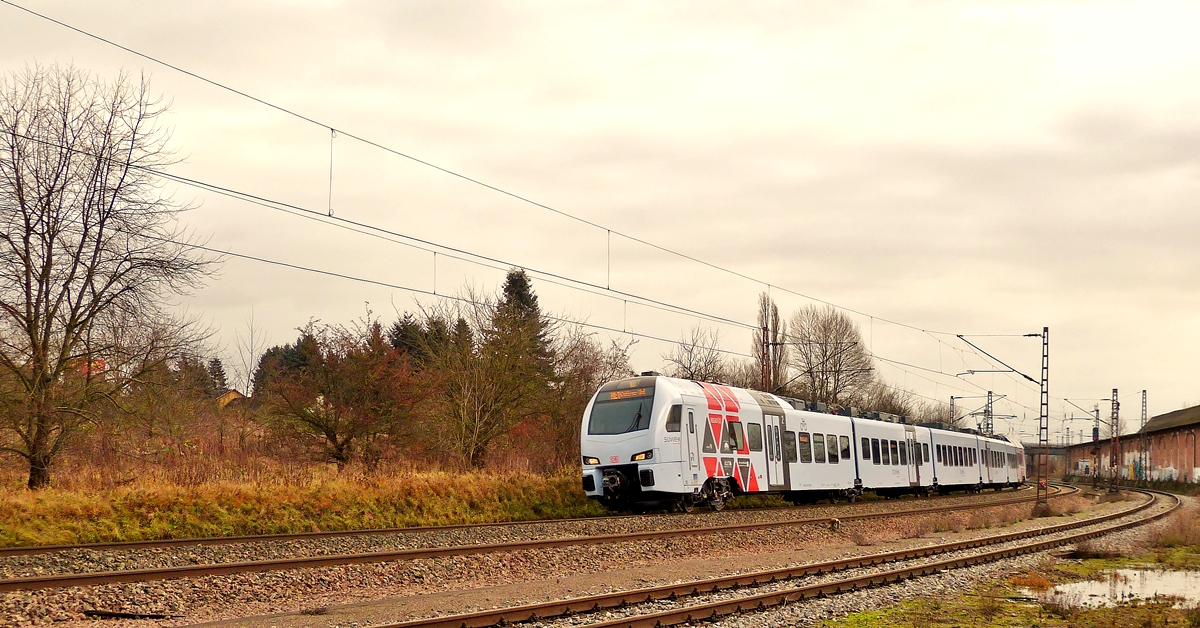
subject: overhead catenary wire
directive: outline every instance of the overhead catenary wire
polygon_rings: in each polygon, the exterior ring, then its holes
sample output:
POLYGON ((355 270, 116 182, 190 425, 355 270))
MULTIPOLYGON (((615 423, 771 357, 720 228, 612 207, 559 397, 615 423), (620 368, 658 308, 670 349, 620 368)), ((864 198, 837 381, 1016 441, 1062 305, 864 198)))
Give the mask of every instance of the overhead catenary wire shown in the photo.
MULTIPOLYGON (((711 322, 726 324, 749 329, 758 329, 755 325, 630 293, 600 286, 592 283, 453 247, 363 222, 335 216, 314 210, 223 186, 135 164, 124 164, 131 168, 138 169, 180 184, 216 193, 227 197, 372 237, 437 255, 437 249, 458 254, 442 256, 502 271, 516 266, 538 276, 548 283, 618 300, 633 300, 638 304, 662 311, 692 315, 711 322), (399 238, 408 242, 403 242, 392 238, 399 238)), ((12 132, 13 136, 98 159, 108 159, 94 154, 23 134, 12 132)))
MULTIPOLYGON (((253 255, 239 253, 199 244, 170 240, 178 245, 219 255, 237 258, 350 281, 394 289, 477 306, 491 306, 492 304, 457 295, 437 294, 429 290, 322 269, 253 255)), ((542 313, 543 317, 551 321, 640 338, 671 344, 678 344, 677 340, 672 340, 644 333, 618 329, 602 325, 542 313)), ((723 354, 752 358, 749 354, 716 348, 710 349, 723 354)), ((163 241, 169 240, 142 234, 142 237, 163 241)))
MULTIPOLYGON (((337 133, 365 144, 531 205, 606 232, 608 257, 605 290, 611 290, 611 238, 613 234, 683 259, 765 286, 768 291, 774 288, 786 293, 871 319, 873 336, 873 323, 876 318, 886 323, 932 335, 957 336, 951 332, 928 329, 860 311, 762 280, 743 273, 606 226, 436 164, 370 139, 339 128, 332 124, 318 120, 166 61, 8 0, 0 0, 4 4, 82 35, 149 61, 300 120, 329 130, 331 134, 330 177, 329 206, 326 213, 332 218, 332 142, 337 133)), ((725 323, 754 328, 739 322, 733 322, 726 319, 725 323)), ((537 272, 545 276, 555 276, 549 273, 537 272)), ((668 306, 674 309, 688 309, 677 306, 668 306)))
POLYGON ((951 336, 956 335, 951 332, 928 329, 884 317, 877 316, 812 296, 670 248, 582 217, 426 160, 306 115, 166 61, 8 0, 0 0, 4 4, 82 35, 198 80, 217 88, 247 99, 302 121, 324 128, 378 149, 433 169, 448 175, 605 232, 611 238, 613 234, 654 249, 763 286, 769 290, 774 288, 795 296, 861 316, 873 318, 897 326, 921 332, 951 336))
MULTIPOLYGON (((125 164, 132 168, 140 169, 180 184, 220 194, 238 200, 398 244, 433 254, 436 263, 437 250, 394 239, 399 238, 462 254, 442 256, 502 271, 516 264, 443 245, 365 223, 328 215, 321 212, 207 182, 132 164, 125 164)), ((754 329, 759 327, 731 319, 718 317, 679 306, 597 286, 589 283, 533 269, 526 269, 535 274, 543 275, 542 280, 548 283, 599 295, 623 300, 623 324, 621 329, 588 323, 586 327, 674 344, 679 342, 628 330, 628 304, 632 298, 637 305, 672 313, 694 315, 702 319, 754 329), (604 295, 595 290, 610 292, 621 296, 604 295)), ((436 265, 433 291, 368 279, 242 254, 234 253, 187 243, 182 243, 199 249, 230 256, 388 287, 436 297, 463 300, 459 297, 436 293, 436 265)), ((903 372, 937 385, 937 381, 910 372, 903 366, 953 378, 951 374, 887 358, 871 352, 871 357, 894 366, 903 372)), ((108 159, 96 155, 18 133, 10 133, 14 136, 82 154, 95 159, 108 159)), ((717 353, 754 359, 749 354, 712 347, 717 353)), ((884 383, 886 387, 928 399, 932 398, 914 391, 884 383)), ((979 385, 959 379, 956 380, 982 391, 979 385)), ((966 390, 940 382, 941 385, 962 391, 966 390)), ((564 322, 578 322, 565 319, 554 319, 564 322)), ((1029 406, 1013 402, 1022 407, 1032 410, 1029 406)), ((986 360, 973 351, 968 352, 986 360)))
MULTIPOLYGON (((626 239, 660 251, 763 286, 769 291, 773 288, 789 294, 868 318, 931 335, 954 336, 952 332, 930 329, 871 314, 793 290, 667 247, 632 234, 612 229, 592 220, 584 218, 467 175, 422 159, 363 136, 344 130, 217 81, 18 4, 9 0, 0 0, 4 4, 77 33, 114 47, 303 121, 329 130, 331 138, 329 195, 326 217, 335 219, 332 204, 333 140, 339 132, 346 137, 528 204, 606 232, 609 260, 605 287, 548 272, 527 268, 532 273, 548 278, 584 285, 641 301, 641 305, 655 304, 670 311, 693 314, 714 322, 749 328, 756 326, 725 318, 611 289, 611 236, 615 234, 626 239)), ((459 252, 464 255, 484 259, 488 258, 435 243, 426 243, 432 246, 459 252)), ((373 230, 380 228, 347 220, 347 224, 373 230)), ((271 205, 278 202, 266 200, 265 208, 280 209, 271 205)), ((523 266, 493 259, 489 261, 513 266, 523 266)), ((974 334, 982 336, 1007 336, 1007 334, 974 334)), ((390 232, 397 237, 411 239, 407 235, 390 232)), ((180 182, 182 178, 172 175, 163 175, 180 182)), ((313 211, 302 208, 294 208, 299 211, 313 211)), ((461 260, 479 264, 476 260, 461 260)), ((972 355, 983 358, 971 350, 972 355)), ((209 191, 219 192, 215 187, 209 191)), ((557 285, 563 284, 546 280, 557 285)))

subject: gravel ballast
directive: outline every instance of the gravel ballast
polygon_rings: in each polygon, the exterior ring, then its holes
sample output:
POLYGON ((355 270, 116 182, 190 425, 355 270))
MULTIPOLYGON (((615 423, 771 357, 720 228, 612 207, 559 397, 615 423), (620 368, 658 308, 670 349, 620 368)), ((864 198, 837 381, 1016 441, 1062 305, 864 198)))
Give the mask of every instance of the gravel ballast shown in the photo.
MULTIPOLYGON (((723 533, 696 537, 642 541, 388 563, 199 578, 7 594, 0 603, 0 622, 18 624, 81 619, 84 608, 132 612, 154 612, 185 617, 175 620, 104 623, 108 625, 170 625, 281 612, 295 612, 392 596, 418 596, 432 592, 467 591, 559 578, 566 580, 588 574, 602 575, 618 567, 646 575, 639 582, 620 581, 620 588, 637 588, 654 582, 653 574, 667 572, 682 558, 712 562, 720 573, 728 572, 731 559, 747 559, 763 563, 788 553, 811 555, 805 562, 883 551, 883 547, 855 546, 854 542, 900 542, 928 544, 936 539, 905 538, 920 530, 923 522, 938 517, 937 513, 918 517, 890 518, 844 524, 837 532, 816 525, 781 528, 769 534, 723 533)), ((743 511, 703 516, 723 519, 708 526, 731 522, 729 517, 778 516, 778 511, 743 511)), ((903 501, 869 503, 860 506, 910 508, 917 502, 903 501)), ((989 510, 974 503, 963 511, 974 515, 989 510)), ((332 625, 333 617, 313 617, 318 625, 332 625)), ((1129 504, 1105 504, 1099 510, 1125 507, 1129 504)), ((639 518, 618 521, 654 525, 639 518)), ((812 510, 804 510, 804 516, 825 516, 812 510)), ((565 595, 588 594, 577 589, 565 595)), ((516 599, 512 602, 529 602, 537 599, 516 599)), ((759 564, 742 572, 764 568, 759 564)), ((393 615, 385 622, 402 619, 393 615)))

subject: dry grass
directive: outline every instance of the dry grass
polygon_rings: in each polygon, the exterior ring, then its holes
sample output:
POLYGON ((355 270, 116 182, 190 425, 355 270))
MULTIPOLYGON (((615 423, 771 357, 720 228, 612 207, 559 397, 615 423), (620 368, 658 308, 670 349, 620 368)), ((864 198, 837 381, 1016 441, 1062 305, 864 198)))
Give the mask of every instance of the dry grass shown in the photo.
POLYGON ((1194 606, 1184 610, 1184 619, 1188 628, 1200 628, 1200 607, 1194 606))
POLYGON ((1038 594, 1038 601, 1043 610, 1064 620, 1070 621, 1078 615, 1082 608, 1082 596, 1078 593, 1065 593, 1053 590, 1038 594))
POLYGON ((253 481, 214 480, 186 486, 152 478, 136 479, 115 488, 84 490, 53 488, 36 492, 0 488, 0 546, 47 544, 376 528, 537 519, 602 514, 603 508, 585 498, 579 486, 578 472, 573 469, 550 476, 525 473, 455 473, 407 471, 385 474, 341 473, 321 465, 309 467, 306 474, 263 476, 253 481))
POLYGON ((1042 574, 1032 570, 1029 570, 1024 573, 1013 576, 1009 578, 1009 582, 1015 586, 1026 588, 1035 591, 1044 591, 1050 588, 1053 583, 1042 574))
POLYGON ((1150 533, 1148 537, 1149 544, 1154 547, 1161 548, 1188 547, 1200 547, 1200 522, 1194 512, 1181 512, 1174 515, 1163 525, 1155 527, 1150 533))
POLYGON ((976 612, 984 618, 990 620, 996 616, 1000 611, 1003 601, 1003 594, 1002 590, 995 586, 990 586, 979 594, 976 605, 976 612))

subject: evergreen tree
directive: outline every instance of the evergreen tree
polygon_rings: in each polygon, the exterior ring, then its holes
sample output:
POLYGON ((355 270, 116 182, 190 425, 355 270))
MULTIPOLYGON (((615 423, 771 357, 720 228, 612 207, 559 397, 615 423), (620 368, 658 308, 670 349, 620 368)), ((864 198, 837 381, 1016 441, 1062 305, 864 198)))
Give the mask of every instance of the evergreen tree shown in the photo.
POLYGON ((524 357, 525 375, 547 383, 553 378, 553 365, 549 324, 542 314, 528 275, 523 269, 513 268, 508 272, 490 329, 486 335, 485 346, 490 346, 497 350, 516 351, 524 357))
POLYGON ((216 357, 212 357, 207 364, 207 371, 211 381, 211 387, 216 396, 225 392, 229 388, 227 376, 221 360, 216 357))

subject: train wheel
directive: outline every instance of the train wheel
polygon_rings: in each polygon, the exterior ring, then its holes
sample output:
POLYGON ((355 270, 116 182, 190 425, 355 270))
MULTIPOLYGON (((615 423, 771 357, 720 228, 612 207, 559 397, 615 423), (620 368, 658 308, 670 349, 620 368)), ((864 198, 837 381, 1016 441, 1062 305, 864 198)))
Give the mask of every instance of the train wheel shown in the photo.
POLYGON ((696 508, 696 504, 692 500, 690 496, 683 496, 680 501, 679 506, 682 511, 686 513, 694 513, 696 508))

